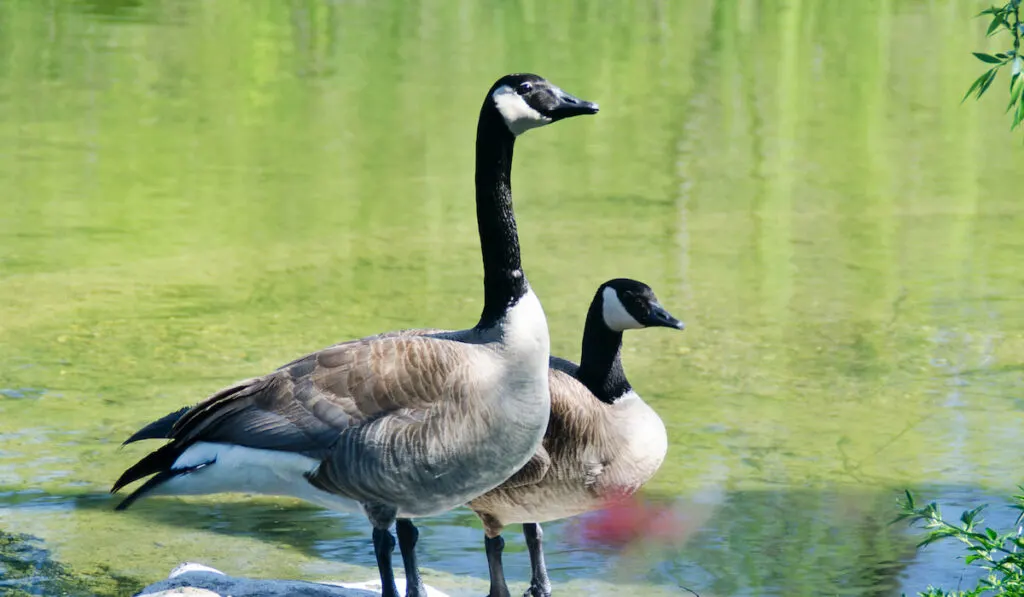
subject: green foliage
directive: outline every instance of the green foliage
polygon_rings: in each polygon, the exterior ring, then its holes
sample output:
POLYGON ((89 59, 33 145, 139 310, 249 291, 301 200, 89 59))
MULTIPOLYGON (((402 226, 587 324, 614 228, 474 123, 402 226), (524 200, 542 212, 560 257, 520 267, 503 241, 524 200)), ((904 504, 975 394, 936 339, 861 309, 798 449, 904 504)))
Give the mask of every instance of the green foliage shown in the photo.
POLYGON ((938 505, 934 502, 918 507, 911 493, 906 490, 906 500, 900 503, 901 513, 893 522, 909 520, 911 525, 920 522, 927 532, 918 544, 919 548, 941 540, 952 539, 962 543, 966 553, 965 562, 969 565, 979 566, 989 573, 976 586, 968 590, 958 590, 947 592, 938 588, 930 587, 924 592, 919 593, 918 597, 976 597, 987 594, 1011 597, 1024 597, 1024 539, 1021 535, 1020 523, 1024 515, 1024 494, 1013 496, 1013 508, 1021 511, 1012 529, 1003 532, 987 527, 982 528, 983 520, 979 515, 988 506, 984 505, 962 512, 958 522, 952 523, 944 519, 938 505))
POLYGON ((1009 101, 1005 112, 1013 114, 1011 131, 1024 122, 1024 58, 1020 53, 1021 38, 1024 34, 1024 25, 1020 18, 1021 0, 1010 0, 1001 7, 994 6, 981 12, 978 16, 991 15, 991 20, 987 30, 987 36, 992 36, 1003 31, 1009 32, 1013 39, 1013 47, 1005 52, 998 53, 994 55, 977 52, 972 53, 982 62, 993 66, 984 72, 973 82, 962 101, 973 95, 978 99, 986 92, 1000 70, 1005 66, 1010 67, 1009 101))

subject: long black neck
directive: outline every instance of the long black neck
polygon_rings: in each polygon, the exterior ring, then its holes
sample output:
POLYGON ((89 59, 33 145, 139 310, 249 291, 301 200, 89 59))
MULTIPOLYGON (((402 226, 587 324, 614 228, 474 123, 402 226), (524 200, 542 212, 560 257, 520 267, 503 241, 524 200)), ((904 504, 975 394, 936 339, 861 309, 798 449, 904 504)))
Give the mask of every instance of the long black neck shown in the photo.
POLYGON ((485 301, 478 328, 486 328, 495 325, 514 304, 527 292, 528 286, 521 267, 519 242, 513 210, 511 188, 511 169, 515 139, 488 95, 480 113, 476 143, 476 204, 478 225, 484 269, 485 301))
POLYGON ((621 357, 622 333, 609 329, 604 321, 601 302, 600 295, 591 303, 584 330, 581 359, 577 377, 596 397, 607 403, 613 403, 632 389, 622 368, 621 357))

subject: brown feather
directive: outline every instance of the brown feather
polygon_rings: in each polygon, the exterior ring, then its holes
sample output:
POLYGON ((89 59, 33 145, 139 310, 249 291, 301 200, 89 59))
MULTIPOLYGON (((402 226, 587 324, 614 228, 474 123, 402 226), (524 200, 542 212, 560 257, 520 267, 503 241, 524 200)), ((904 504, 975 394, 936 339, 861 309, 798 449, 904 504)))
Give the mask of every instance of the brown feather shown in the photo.
POLYGON ((488 536, 499 535, 506 524, 522 522, 543 522, 582 513, 605 505, 607 500, 636 491, 660 465, 662 455, 633 450, 629 423, 633 420, 657 416, 645 403, 637 399, 611 404, 603 403, 566 370, 573 364, 559 359, 558 368, 549 369, 549 384, 551 395, 551 415, 542 445, 534 459, 502 485, 470 502, 468 506, 475 511, 484 523, 488 536), (548 467, 539 466, 546 458, 548 467))

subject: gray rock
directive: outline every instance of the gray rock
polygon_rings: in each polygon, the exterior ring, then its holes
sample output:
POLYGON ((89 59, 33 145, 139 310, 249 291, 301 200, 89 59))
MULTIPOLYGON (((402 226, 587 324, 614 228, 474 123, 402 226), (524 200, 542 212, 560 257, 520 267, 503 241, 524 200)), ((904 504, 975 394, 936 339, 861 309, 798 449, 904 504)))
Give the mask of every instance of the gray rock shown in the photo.
MULTIPOLYGON (((197 563, 184 563, 173 570, 167 579, 148 586, 138 595, 149 597, 352 597, 377 597, 381 594, 379 581, 355 583, 320 583, 300 581, 240 578, 228 576, 218 570, 197 563)), ((443 593, 428 585, 427 592, 429 597, 448 597, 443 593)), ((397 579, 399 592, 404 594, 404 579, 397 579)))

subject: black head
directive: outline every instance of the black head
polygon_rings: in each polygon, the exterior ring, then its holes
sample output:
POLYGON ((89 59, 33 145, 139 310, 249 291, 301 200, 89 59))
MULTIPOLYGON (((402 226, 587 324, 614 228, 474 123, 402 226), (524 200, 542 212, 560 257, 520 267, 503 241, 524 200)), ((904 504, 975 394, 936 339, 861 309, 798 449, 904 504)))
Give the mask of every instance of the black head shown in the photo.
POLYGON ((509 130, 516 136, 532 128, 536 128, 562 119, 585 114, 594 114, 598 112, 598 105, 575 97, 565 92, 542 77, 532 74, 511 74, 503 77, 494 84, 489 92, 490 97, 509 130))
POLYGON ((605 325, 611 330, 619 332, 629 329, 638 329, 646 327, 666 327, 684 330, 684 324, 666 311, 660 304, 651 288, 645 284, 631 279, 613 279, 603 284, 598 290, 594 300, 601 301, 601 311, 605 325))

